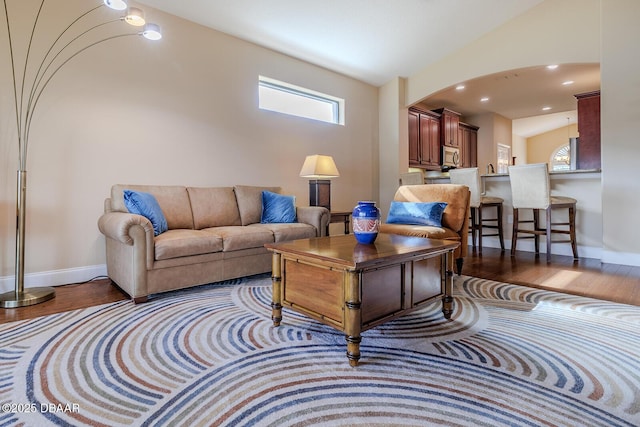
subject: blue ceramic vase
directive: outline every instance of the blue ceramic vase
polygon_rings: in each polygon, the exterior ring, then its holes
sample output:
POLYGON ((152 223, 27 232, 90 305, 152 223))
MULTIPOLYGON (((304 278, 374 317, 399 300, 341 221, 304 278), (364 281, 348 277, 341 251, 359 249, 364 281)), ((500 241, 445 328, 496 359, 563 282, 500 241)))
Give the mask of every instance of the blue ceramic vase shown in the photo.
POLYGON ((376 239, 379 231, 380 217, 380 212, 373 201, 359 201, 357 206, 353 210, 352 215, 353 231, 357 241, 362 244, 372 244, 376 239))

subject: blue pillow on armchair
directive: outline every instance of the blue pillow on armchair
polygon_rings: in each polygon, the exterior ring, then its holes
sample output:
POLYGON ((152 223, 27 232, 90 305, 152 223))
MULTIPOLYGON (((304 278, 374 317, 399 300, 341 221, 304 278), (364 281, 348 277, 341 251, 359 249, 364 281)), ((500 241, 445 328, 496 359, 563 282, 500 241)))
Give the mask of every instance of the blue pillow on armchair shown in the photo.
POLYGON ((443 202, 402 202, 392 201, 387 219, 387 223, 396 224, 421 225, 425 225, 437 227, 442 227, 442 216, 447 204, 443 202))
POLYGON ((124 190, 124 203, 130 213, 141 215, 147 218, 153 226, 154 230, 154 235, 156 236, 168 230, 168 225, 165 217, 155 197, 150 193, 128 190, 124 190))
POLYGON ((283 195, 267 191, 262 191, 262 206, 261 223, 265 224, 270 223, 292 223, 296 222, 295 196, 283 195))

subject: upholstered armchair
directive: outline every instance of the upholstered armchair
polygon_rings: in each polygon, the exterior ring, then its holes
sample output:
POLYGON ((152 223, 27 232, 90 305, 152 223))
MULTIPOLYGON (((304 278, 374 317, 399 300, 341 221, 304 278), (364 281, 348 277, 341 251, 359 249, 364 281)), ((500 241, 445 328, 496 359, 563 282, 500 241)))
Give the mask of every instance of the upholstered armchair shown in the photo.
POLYGON ((428 238, 452 240, 459 241, 460 245, 454 252, 454 258, 456 262, 456 272, 460 275, 462 270, 463 260, 468 250, 468 235, 470 204, 470 192, 468 186, 452 184, 427 184, 423 185, 414 185, 400 186, 394 195, 394 201, 405 202, 445 202, 447 205, 442 215, 441 226, 412 224, 387 223, 383 222, 380 227, 381 232, 428 238))

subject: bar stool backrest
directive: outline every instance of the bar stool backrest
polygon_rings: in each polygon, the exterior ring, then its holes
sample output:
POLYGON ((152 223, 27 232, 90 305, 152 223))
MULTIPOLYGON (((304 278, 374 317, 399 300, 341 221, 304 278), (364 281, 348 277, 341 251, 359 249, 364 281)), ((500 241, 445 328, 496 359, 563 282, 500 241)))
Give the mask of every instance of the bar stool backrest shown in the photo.
POLYGON ((538 209, 547 209, 551 202, 549 174, 546 162, 545 163, 531 164, 512 166, 508 166, 510 180, 513 208, 538 209))
POLYGON ((424 178, 424 174, 421 172, 409 172, 407 173, 402 173, 400 176, 400 185, 416 185, 425 184, 424 178))
POLYGON ((471 196, 470 207, 476 208, 480 206, 481 198, 480 178, 478 168, 474 167, 475 168, 469 168, 453 169, 449 170, 450 180, 451 184, 456 184, 465 185, 469 188, 471 196))

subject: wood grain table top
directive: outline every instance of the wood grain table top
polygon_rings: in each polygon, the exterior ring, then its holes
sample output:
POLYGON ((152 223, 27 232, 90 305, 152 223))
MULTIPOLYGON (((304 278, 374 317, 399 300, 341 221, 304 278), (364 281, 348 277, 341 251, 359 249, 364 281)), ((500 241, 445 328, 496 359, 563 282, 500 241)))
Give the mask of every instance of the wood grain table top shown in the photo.
POLYGON ((297 240, 278 243, 265 244, 266 248, 272 251, 330 263, 351 270, 357 270, 388 262, 400 262, 404 259, 410 259, 414 257, 437 252, 444 252, 457 248, 460 243, 456 241, 431 239, 390 234, 380 233, 373 244, 359 244, 356 240, 354 235, 341 235, 297 240))

